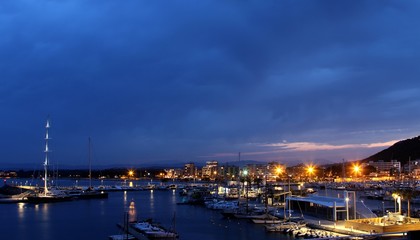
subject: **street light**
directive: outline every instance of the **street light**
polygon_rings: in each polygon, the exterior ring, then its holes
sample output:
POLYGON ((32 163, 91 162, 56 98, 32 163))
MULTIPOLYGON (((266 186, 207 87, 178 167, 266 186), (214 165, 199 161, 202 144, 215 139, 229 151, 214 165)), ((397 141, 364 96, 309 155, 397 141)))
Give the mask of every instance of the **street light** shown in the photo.
POLYGON ((360 174, 362 170, 360 165, 357 163, 356 162, 353 166, 353 171, 355 174, 356 178, 357 178, 359 174, 360 174))
POLYGON ((385 208, 384 201, 382 201, 382 211, 384 217, 385 215, 385 208))
POLYGON ((346 219, 349 220, 349 204, 348 206, 349 199, 347 196, 345 199, 346 213, 346 219))
POLYGON ((397 199, 399 199, 399 195, 395 193, 393 193, 392 196, 394 199, 394 211, 396 214, 397 210, 397 199))
POLYGON ((401 196, 398 196, 397 198, 397 202, 399 206, 398 211, 399 214, 402 214, 401 207, 401 196))
POLYGON ((280 166, 278 166, 275 168, 276 180, 277 182, 279 178, 280 180, 280 177, 283 173, 284 172, 284 168, 280 166))
POLYGON ((306 171, 309 176, 309 181, 310 179, 312 174, 314 174, 315 170, 315 166, 311 165, 307 166, 307 167, 306 171))
POLYGON ((248 184, 247 180, 248 170, 246 169, 244 170, 243 171, 243 175, 245 176, 244 183, 245 192, 246 204, 246 213, 248 213, 248 184))
POLYGON ((128 173, 129 178, 132 178, 134 175, 134 171, 133 170, 129 170, 128 173))

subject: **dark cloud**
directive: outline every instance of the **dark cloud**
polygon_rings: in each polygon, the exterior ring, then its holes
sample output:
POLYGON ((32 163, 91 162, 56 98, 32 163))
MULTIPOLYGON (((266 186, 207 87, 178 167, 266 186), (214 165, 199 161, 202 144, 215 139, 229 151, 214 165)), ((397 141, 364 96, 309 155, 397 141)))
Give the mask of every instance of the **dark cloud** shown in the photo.
MULTIPOLYGON (((384 142, 418 135, 418 94, 420 90, 418 66, 420 35, 417 25, 419 7, 417 3, 396 1, 369 2, 365 1, 268 1, 167 1, 161 2, 123 1, 18 1, 3 2, 0 11, 0 99, 4 150, 0 158, 0 162, 20 161, 29 162, 42 158, 42 125, 49 113, 52 119, 56 157, 62 162, 83 161, 87 135, 95 139, 98 157, 105 163, 123 162, 140 164, 160 160, 196 161, 231 152, 249 152, 254 159, 269 160, 276 159, 308 158, 307 154, 284 153, 275 149, 261 149, 260 144, 287 141, 343 144, 384 142)), ((351 153, 343 151, 326 154, 320 152, 309 157, 315 159, 345 158, 351 153)), ((218 159, 225 160, 236 156, 218 159)))

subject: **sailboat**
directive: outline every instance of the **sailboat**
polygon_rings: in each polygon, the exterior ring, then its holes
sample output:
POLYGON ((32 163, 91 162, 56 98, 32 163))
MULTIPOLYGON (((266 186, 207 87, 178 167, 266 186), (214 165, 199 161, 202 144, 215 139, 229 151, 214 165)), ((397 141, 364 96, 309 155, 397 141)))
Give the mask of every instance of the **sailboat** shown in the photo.
POLYGON ((77 195, 76 198, 81 199, 99 199, 108 198, 108 193, 106 192, 94 190, 94 189, 92 186, 92 180, 91 161, 91 139, 89 136, 89 147, 88 145, 89 151, 88 157, 89 159, 89 187, 85 190, 81 191, 80 194, 77 195))
POLYGON ((48 177, 49 155, 49 139, 50 141, 49 135, 49 131, 50 125, 49 120, 48 118, 46 124, 45 147, 45 151, 44 170, 44 187, 42 191, 34 194, 32 195, 27 196, 27 201, 31 203, 40 203, 57 202, 68 201, 72 200, 72 197, 68 195, 64 192, 60 190, 48 187, 48 177))

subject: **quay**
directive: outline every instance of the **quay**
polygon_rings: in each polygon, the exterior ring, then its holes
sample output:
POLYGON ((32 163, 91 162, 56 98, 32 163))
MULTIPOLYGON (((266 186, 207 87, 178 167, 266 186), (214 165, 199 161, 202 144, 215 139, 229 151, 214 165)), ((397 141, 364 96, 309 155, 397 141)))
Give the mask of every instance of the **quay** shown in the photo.
POLYGON ((345 222, 333 223, 334 222, 325 221, 320 224, 320 222, 315 222, 319 220, 311 219, 313 220, 308 220, 307 226, 313 229, 317 229, 343 234, 344 236, 332 238, 335 239, 348 239, 353 237, 357 239, 385 239, 408 240, 416 240, 420 239, 420 230, 408 231, 392 232, 376 233, 365 231, 360 230, 352 228, 347 228, 345 222))
POLYGON ((149 238, 143 234, 139 232, 133 227, 129 224, 128 226, 124 226, 124 224, 118 223, 117 226, 122 230, 127 232, 131 235, 133 236, 138 240, 149 240, 149 238))

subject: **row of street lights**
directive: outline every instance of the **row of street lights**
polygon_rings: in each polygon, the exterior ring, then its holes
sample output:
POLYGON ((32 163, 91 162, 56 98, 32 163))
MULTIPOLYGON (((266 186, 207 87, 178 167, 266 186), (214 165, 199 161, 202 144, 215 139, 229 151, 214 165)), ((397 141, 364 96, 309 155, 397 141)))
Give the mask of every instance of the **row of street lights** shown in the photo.
MULTIPOLYGON (((310 180, 316 173, 316 165, 310 164, 305 167, 305 171, 310 180)), ((362 171, 362 167, 358 164, 357 163, 352 166, 353 172, 355 174, 356 178, 360 175, 362 171)), ((284 166, 278 166, 277 168, 276 166, 275 172, 277 176, 282 176, 280 175, 286 174, 286 167, 284 166)), ((134 170, 131 169, 127 171, 128 178, 133 178, 135 174, 134 170)), ((243 176, 247 176, 248 174, 248 172, 245 168, 242 173, 243 176)), ((292 175, 288 174, 289 179, 292 175)))
MULTIPOLYGON (((316 168, 314 165, 308 165, 305 170, 306 170, 306 172, 309 177, 310 178, 315 174, 316 168)), ((285 167, 277 167, 275 170, 275 171, 278 177, 279 176, 280 176, 284 174, 285 172, 286 174, 285 167)), ((287 175, 290 177, 293 175, 287 175)))
MULTIPOLYGON (((357 178, 361 176, 362 172, 362 166, 358 163, 354 163, 352 166, 352 172, 353 172, 355 177, 357 178)), ((310 180, 316 173, 316 166, 311 164, 305 167, 305 171, 306 173, 310 180)), ((286 167, 282 166, 280 166, 275 169, 277 176, 284 175, 282 174, 286 173, 286 167)))

